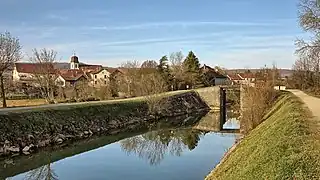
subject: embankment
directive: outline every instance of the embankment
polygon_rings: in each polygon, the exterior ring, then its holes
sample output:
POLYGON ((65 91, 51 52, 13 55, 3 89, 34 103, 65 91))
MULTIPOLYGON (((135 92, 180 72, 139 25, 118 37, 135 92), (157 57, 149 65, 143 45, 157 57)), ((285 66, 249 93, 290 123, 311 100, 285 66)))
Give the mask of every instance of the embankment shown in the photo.
POLYGON ((290 93, 283 93, 278 99, 274 106, 264 117, 265 121, 249 133, 235 148, 232 152, 225 157, 222 161, 206 178, 208 180, 232 180, 236 179, 239 180, 243 179, 247 180, 254 179, 320 179, 320 136, 317 121, 311 118, 309 111, 299 99, 290 93))
POLYGON ((160 102, 161 106, 158 112, 154 113, 150 113, 146 99, 142 98, 122 101, 85 103, 70 105, 45 106, 37 108, 17 109, 8 110, 0 112, 0 156, 24 154, 29 154, 43 148, 56 145, 63 146, 71 141, 88 138, 93 135, 99 135, 116 134, 120 132, 130 132, 138 129, 146 124, 154 122, 162 118, 175 116, 202 111, 208 111, 209 107, 196 92, 190 91, 168 96, 164 96, 160 102))

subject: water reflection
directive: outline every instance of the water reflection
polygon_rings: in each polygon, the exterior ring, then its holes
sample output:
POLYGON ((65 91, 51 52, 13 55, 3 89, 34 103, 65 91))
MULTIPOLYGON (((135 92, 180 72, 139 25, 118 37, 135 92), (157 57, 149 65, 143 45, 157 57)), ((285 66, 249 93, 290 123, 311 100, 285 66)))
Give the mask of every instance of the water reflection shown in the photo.
MULTIPOLYGON (((120 143, 122 150, 126 152, 129 155, 136 155, 140 158, 144 159, 148 161, 150 165, 159 165, 164 158, 167 153, 173 156, 180 156, 185 149, 191 151, 196 148, 201 137, 210 131, 217 132, 221 131, 220 113, 209 113, 203 117, 196 123, 190 127, 186 128, 174 129, 162 129, 154 131, 149 132, 145 134, 122 140, 120 143)), ((231 112, 227 113, 228 120, 222 128, 231 129, 239 129, 239 121, 236 119, 238 115, 231 112)))
MULTIPOLYGON (((198 179, 205 176, 220 159, 223 154, 234 142, 236 138, 234 134, 225 134, 215 133, 220 132, 220 118, 219 113, 210 113, 205 116, 197 116, 177 117, 173 119, 164 120, 138 132, 131 133, 127 134, 123 133, 111 136, 104 136, 84 142, 80 142, 64 149, 54 150, 44 154, 39 153, 19 160, 15 160, 15 165, 8 166, 6 169, 0 170, 0 179, 15 175, 13 179, 38 180, 73 179, 105 179, 106 176, 110 179, 151 179, 161 180, 162 174, 165 170, 165 175, 172 179, 178 174, 185 179, 198 179), (130 171, 123 172, 123 167, 130 168, 130 171), (148 162, 148 164, 140 160, 142 159, 148 162), (177 157, 184 156, 180 158, 172 158, 173 156, 177 157), (179 169, 179 167, 184 167, 184 169, 179 169), (63 158, 71 156, 66 159, 63 158)), ((238 122, 232 113, 227 113, 230 120, 224 125, 234 127, 238 122)))
POLYGON ((192 150, 196 147, 199 141, 201 136, 205 134, 205 132, 189 128, 184 129, 171 129, 155 131, 149 132, 145 134, 130 138, 120 141, 121 149, 126 152, 128 155, 133 154, 137 155, 140 158, 146 159, 151 165, 158 165, 164 158, 167 153, 174 156, 181 156, 182 152, 187 149, 192 150))
POLYGON ((32 170, 26 174, 25 180, 58 180, 58 177, 54 170, 52 166, 51 159, 51 154, 47 154, 47 159, 48 163, 47 164, 36 169, 32 170))

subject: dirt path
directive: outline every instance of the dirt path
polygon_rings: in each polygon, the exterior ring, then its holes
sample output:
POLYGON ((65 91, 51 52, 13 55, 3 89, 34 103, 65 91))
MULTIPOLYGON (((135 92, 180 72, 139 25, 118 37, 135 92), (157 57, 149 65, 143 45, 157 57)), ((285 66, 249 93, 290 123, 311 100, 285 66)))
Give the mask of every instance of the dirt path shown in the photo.
POLYGON ((303 92, 299 90, 288 90, 291 92, 302 100, 307 106, 313 114, 313 116, 318 117, 316 118, 320 119, 320 98, 318 98, 308 95, 303 92))

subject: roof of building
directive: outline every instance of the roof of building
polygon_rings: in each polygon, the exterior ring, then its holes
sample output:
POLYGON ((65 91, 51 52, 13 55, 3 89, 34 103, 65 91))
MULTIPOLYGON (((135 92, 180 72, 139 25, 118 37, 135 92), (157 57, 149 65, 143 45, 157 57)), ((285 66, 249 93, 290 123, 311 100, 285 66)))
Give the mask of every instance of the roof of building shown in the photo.
POLYGON ((70 69, 70 63, 62 62, 61 63, 59 62, 55 63, 54 64, 54 68, 57 69, 70 69))
POLYGON ((90 73, 93 72, 99 71, 103 68, 102 67, 101 65, 90 65, 82 63, 79 64, 79 69, 83 70, 81 71, 90 72, 90 73))
POLYGON ((227 77, 215 69, 210 67, 211 66, 208 66, 204 64, 201 68, 200 68, 203 73, 211 73, 211 75, 212 75, 216 78, 227 78, 227 77))
POLYGON ((56 72, 54 67, 53 65, 48 63, 49 64, 43 63, 15 63, 15 65, 17 72, 22 73, 46 73, 51 71, 51 73, 55 73, 56 72))
POLYGON ((83 77, 87 78, 87 75, 82 70, 74 69, 68 69, 66 70, 61 70, 60 69, 59 74, 64 80, 69 81, 75 81, 79 79, 80 77, 85 76, 83 77))
POLYGON ((255 75, 252 73, 239 73, 238 75, 243 78, 255 78, 255 75))
POLYGON ((104 70, 109 71, 107 72, 112 73, 116 71, 118 69, 116 68, 103 67, 95 71, 90 72, 90 73, 95 74, 99 73, 104 70))
POLYGON ((79 63, 79 58, 77 56, 73 55, 70 60, 70 63, 79 63))
POLYGON ((239 74, 229 74, 227 75, 229 79, 233 81, 238 80, 244 80, 239 76, 237 75, 239 74))

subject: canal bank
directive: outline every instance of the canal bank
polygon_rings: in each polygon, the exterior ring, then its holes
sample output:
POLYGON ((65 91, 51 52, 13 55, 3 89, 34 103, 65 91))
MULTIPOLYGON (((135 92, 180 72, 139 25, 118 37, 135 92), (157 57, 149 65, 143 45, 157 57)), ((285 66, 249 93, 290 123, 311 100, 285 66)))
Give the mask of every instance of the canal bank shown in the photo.
POLYGON ((209 180, 257 179, 320 179, 320 171, 318 167, 320 167, 320 147, 318 127, 318 122, 311 117, 309 111, 297 97, 290 93, 283 93, 278 99, 270 111, 264 117, 265 121, 249 133, 237 146, 233 148, 232 152, 225 156, 221 162, 205 179, 209 180))
POLYGON ((27 155, 45 147, 58 145, 63 146, 71 141, 88 138, 94 135, 100 135, 117 134, 121 132, 129 132, 134 131, 146 125, 167 117, 171 117, 198 112, 207 112, 210 108, 197 92, 193 91, 184 91, 180 93, 170 94, 162 98, 158 103, 160 104, 156 112, 150 112, 150 105, 148 101, 152 97, 144 98, 135 98, 131 100, 108 102, 104 102, 84 103, 72 105, 68 105, 33 108, 24 108, 16 110, 0 111, 0 156, 7 156, 23 154, 27 155))
MULTIPOLYGON (((234 142, 238 135, 233 133, 223 133, 210 131, 210 129, 215 131, 219 126, 220 117, 218 113, 211 114, 209 113, 205 115, 201 114, 191 114, 164 119, 149 125, 134 132, 88 138, 84 140, 72 143, 67 146, 44 151, 27 156, 20 156, 6 160, 5 164, 0 163, 0 175, 0 179, 9 179, 16 180, 33 179, 50 176, 60 180, 69 179, 122 179, 143 180, 156 179, 154 180, 171 179, 202 179, 209 173, 213 166, 219 163, 221 157, 224 153, 234 142), (216 122, 208 123, 209 119, 216 122)), ((234 128, 239 127, 239 122, 234 120, 238 115, 230 113, 225 128, 234 128)))

